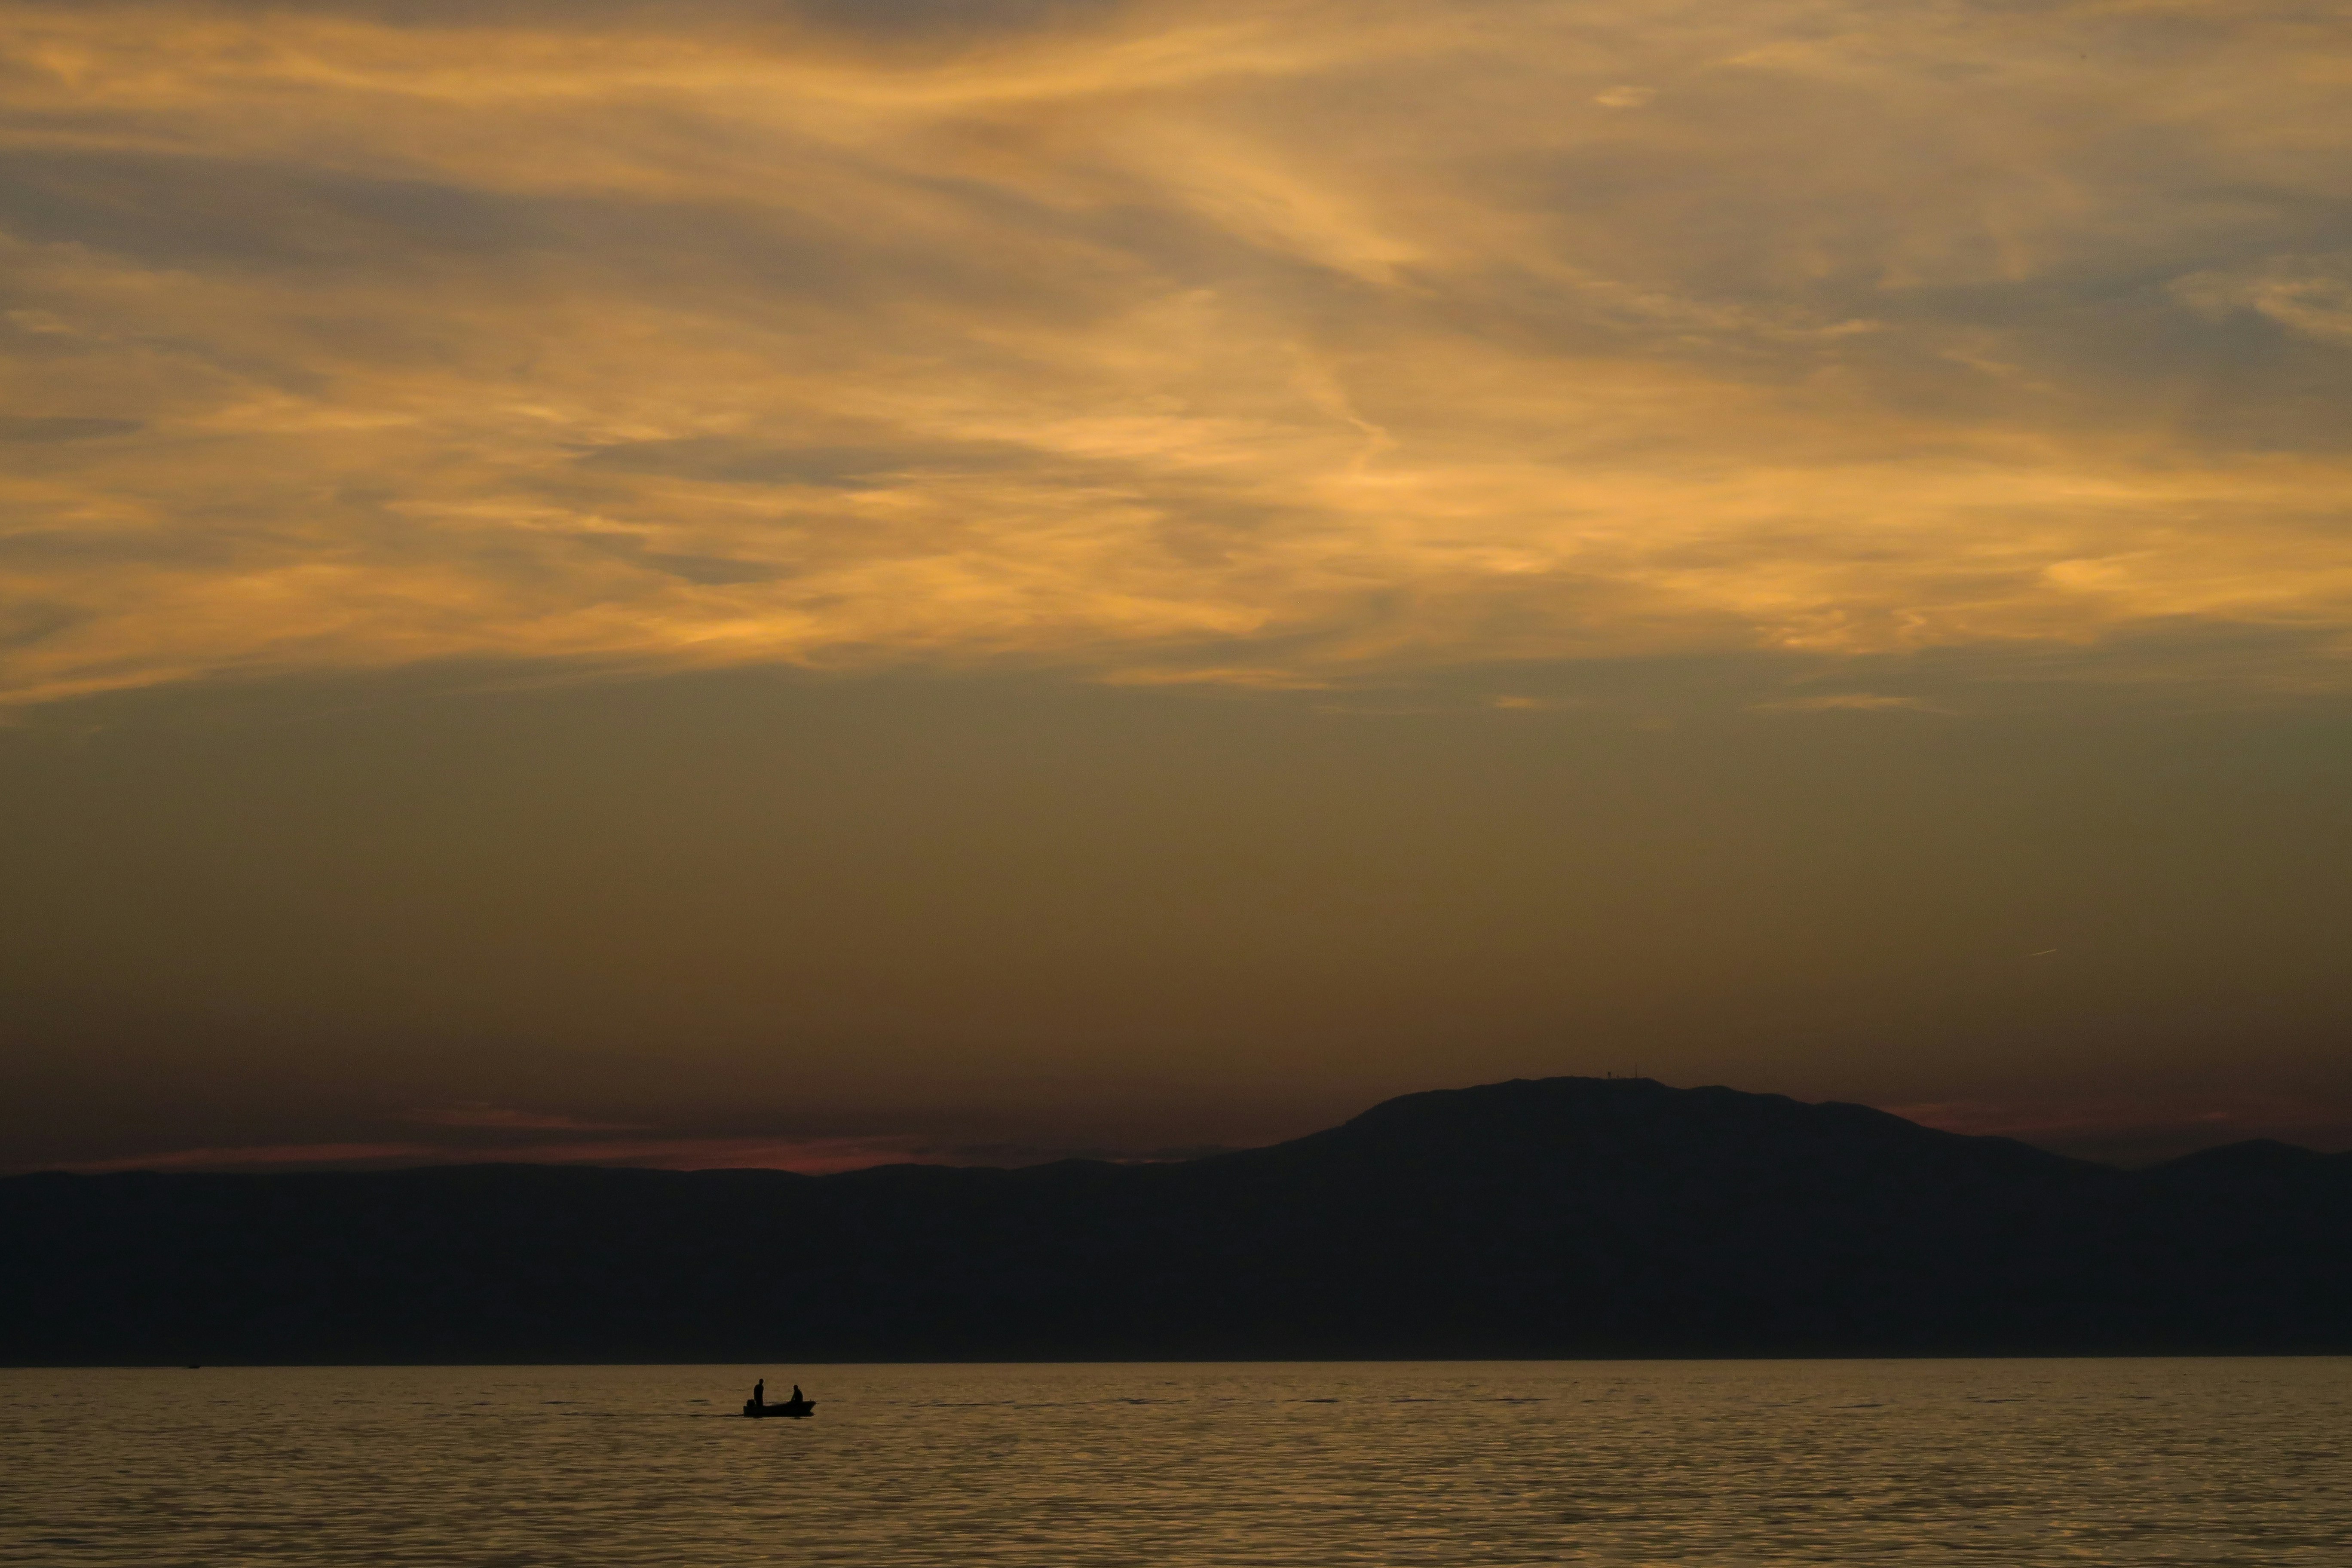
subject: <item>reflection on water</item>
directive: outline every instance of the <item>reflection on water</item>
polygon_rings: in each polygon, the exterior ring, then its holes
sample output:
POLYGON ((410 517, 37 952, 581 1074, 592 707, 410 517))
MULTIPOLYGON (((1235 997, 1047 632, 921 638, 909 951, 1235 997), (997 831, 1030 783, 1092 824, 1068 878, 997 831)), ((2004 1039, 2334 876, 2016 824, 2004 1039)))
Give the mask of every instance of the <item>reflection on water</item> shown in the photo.
POLYGON ((2308 1360, 249 1369, 0 1372, 0 1562, 54 1565, 362 1563, 471 1565, 737 1564, 1778 1563, 1844 1563, 2340 1564, 2352 1560, 2352 1492, 2342 1436, 2352 1425, 2352 1361, 2308 1360), (812 1421, 746 1421, 738 1413, 752 1379, 802 1383, 820 1405, 812 1421))

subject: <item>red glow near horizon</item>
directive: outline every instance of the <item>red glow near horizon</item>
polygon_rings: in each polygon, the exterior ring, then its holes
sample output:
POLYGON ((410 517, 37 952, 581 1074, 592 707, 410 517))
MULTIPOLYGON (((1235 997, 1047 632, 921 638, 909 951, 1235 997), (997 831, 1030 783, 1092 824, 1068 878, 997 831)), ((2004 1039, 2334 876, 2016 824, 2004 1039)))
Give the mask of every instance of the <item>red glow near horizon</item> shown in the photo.
POLYGON ((414 1142, 343 1142, 199 1148, 61 1163, 51 1168, 81 1175, 138 1171, 233 1173, 303 1167, 360 1169, 492 1163, 588 1164, 678 1171, 714 1169, 764 1169, 815 1175, 888 1164, 959 1163, 953 1153, 924 1147, 915 1139, 806 1139, 685 1137, 543 1143, 511 1147, 456 1147, 414 1142))

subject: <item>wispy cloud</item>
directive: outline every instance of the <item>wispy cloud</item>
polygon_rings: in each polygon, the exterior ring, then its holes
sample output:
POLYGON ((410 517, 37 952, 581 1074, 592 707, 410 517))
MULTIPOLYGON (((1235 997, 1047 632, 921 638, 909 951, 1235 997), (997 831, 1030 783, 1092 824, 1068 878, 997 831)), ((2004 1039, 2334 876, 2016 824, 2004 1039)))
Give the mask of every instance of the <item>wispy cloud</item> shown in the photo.
MULTIPOLYGON (((1075 1158, 1146 1164, 1224 1152, 1226 1143, 1167 1146, 1078 1146, 1003 1141, 971 1142, 915 1134, 819 1136, 652 1134, 635 1137, 591 1136, 557 1139, 517 1136, 493 1141, 359 1141, 205 1146, 52 1163, 42 1168, 81 1173, 150 1171, 363 1170, 483 1163, 572 1164, 667 1170, 761 1169, 823 1174, 894 1164, 1016 1167, 1075 1158)), ((445 1124, 467 1130, 523 1134, 551 1130, 548 1122, 465 1122, 445 1124)))
POLYGON ((1011 6, 415 7, 396 26, 373 8, 0 4, 0 691, 16 702, 236 671, 368 668, 462 656, 630 665, 1047 663, 1101 679, 1310 687, 1371 672, 1543 657, 1756 647, 1830 653, 2084 644, 2158 626, 2304 630, 2293 668, 2233 669, 2231 679, 2339 680, 2352 603, 2343 159, 2352 94, 2345 35, 2297 5, 1234 5, 1011 6))
POLYGON ((1906 711, 1948 714, 1952 710, 1916 697, 1863 692, 1836 692, 1750 704, 1753 712, 1906 711))
POLYGON ((612 1138, 486 1145, 417 1142, 363 1142, 204 1147, 115 1156, 51 1167, 83 1173, 131 1171, 254 1171, 289 1168, 360 1169, 495 1163, 582 1164, 677 1170, 738 1168, 779 1170, 815 1174, 894 1163, 992 1163, 912 1138, 672 1137, 612 1138))
POLYGON ((443 1152, 433 1144, 392 1142, 341 1142, 273 1144, 192 1148, 59 1163, 50 1168, 80 1173, 100 1173, 134 1170, 173 1171, 194 1170, 261 1170, 291 1167, 353 1167, 431 1162, 443 1152))
POLYGON ((483 1101, 418 1110, 404 1119, 419 1125, 516 1132, 637 1131, 643 1124, 585 1119, 561 1112, 534 1111, 495 1106, 483 1101))

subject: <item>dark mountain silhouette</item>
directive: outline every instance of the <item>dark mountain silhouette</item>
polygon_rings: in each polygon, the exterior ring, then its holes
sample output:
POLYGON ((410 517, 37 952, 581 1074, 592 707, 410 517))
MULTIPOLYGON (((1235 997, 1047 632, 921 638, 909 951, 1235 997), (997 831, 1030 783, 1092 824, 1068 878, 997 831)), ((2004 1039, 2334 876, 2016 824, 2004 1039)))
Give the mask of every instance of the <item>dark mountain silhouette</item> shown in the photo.
POLYGON ((2252 1142, 2130 1173, 1996 1139, 1938 1132, 1866 1108, 1633 1080, 1559 1079, 1404 1096, 1325 1132, 1264 1149, 1160 1166, 1073 1162, 1018 1170, 897 1166, 829 1176, 499 1165, 363 1173, 34 1175, 0 1180, 0 1361, 61 1363, 689 1360, 2352 1351, 2352 1158, 2252 1142))

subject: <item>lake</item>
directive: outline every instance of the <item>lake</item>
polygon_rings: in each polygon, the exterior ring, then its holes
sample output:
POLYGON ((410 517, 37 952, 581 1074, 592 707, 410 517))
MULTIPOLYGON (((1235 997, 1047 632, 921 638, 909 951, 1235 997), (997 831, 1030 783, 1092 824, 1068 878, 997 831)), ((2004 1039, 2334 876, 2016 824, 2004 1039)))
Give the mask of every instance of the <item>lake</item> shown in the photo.
POLYGON ((79 1565, 414 1564, 449 1568, 647 1564, 1436 1564, 1623 1563, 2342 1564, 2352 1560, 2352 1359, 702 1366, 0 1371, 0 1563, 79 1565), (798 1381, 819 1405, 814 1420, 746 1421, 739 1407, 760 1375, 778 1400, 798 1381))

